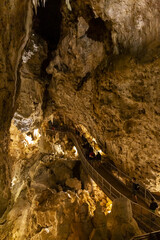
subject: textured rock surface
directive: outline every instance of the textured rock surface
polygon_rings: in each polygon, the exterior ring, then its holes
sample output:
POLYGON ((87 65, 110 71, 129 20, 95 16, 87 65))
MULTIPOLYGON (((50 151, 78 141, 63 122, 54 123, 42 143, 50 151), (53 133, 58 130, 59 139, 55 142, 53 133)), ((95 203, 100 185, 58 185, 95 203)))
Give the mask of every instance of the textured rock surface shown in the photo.
MULTIPOLYGON (((1 239, 60 239, 72 240, 79 239, 103 239, 105 234, 106 239, 125 239, 139 232, 130 212, 130 206, 128 202, 115 202, 111 216, 107 220, 107 229, 104 223, 106 219, 105 213, 109 207, 105 205, 109 202, 78 165, 78 159, 74 153, 73 146, 66 138, 65 134, 45 132, 47 120, 57 117, 69 126, 81 128, 80 132, 89 135, 107 155, 107 159, 114 161, 115 165, 146 183, 154 191, 159 190, 160 179, 159 175, 160 103, 159 93, 160 89, 159 77, 160 11, 158 0, 129 1, 125 0, 106 0, 62 1, 61 8, 62 21, 57 22, 60 27, 53 26, 48 30, 51 34, 53 29, 60 32, 52 35, 56 38, 54 42, 44 36, 45 40, 39 35, 30 35, 30 40, 21 59, 23 49, 28 40, 30 25, 32 21, 32 8, 31 1, 14 0, 0 3, 1 28, 0 55, 0 164, 0 217, 5 212, 10 198, 10 205, 0 221, 0 231, 1 239), (13 118, 17 128, 13 124, 10 130, 11 138, 9 142, 9 126, 18 102, 19 106, 13 118), (40 140, 32 135, 37 127, 41 135, 40 140), (47 72, 52 75, 52 80, 44 72, 44 65, 48 62, 47 72), (97 201, 101 201, 102 209, 99 205, 93 215, 97 201), (10 148, 10 157, 7 156, 9 143, 10 148), (126 205, 128 210, 122 219, 126 205), (80 189, 81 185, 85 187, 88 191, 80 189), (118 219, 122 220, 122 225, 119 225, 118 219), (118 206, 119 211, 115 211, 115 206, 118 206), (112 229, 119 229, 118 233, 112 229), (90 196, 94 191, 94 197, 90 196)), ((46 14, 49 14, 49 0, 46 3, 46 14)), ((34 19, 40 29, 39 19, 37 15, 34 19)), ((36 10, 37 3, 46 1, 34 1, 36 10)), ((37 11, 41 11, 41 4, 37 11)), ((53 20, 53 13, 49 22, 53 20)))
POLYGON ((54 107, 63 115, 71 119, 75 125, 82 124, 87 130, 97 141, 101 148, 120 168, 142 180, 153 190, 159 190, 159 123, 159 46, 159 8, 158 1, 115 1, 87 1, 82 4, 78 1, 77 7, 72 2, 72 14, 63 7, 62 11, 66 21, 63 21, 63 25, 64 36, 58 46, 55 57, 46 70, 53 75, 49 90, 51 98, 54 99, 54 107), (75 24, 71 24, 73 16, 78 20, 75 24), (103 29, 103 34, 100 35, 99 29, 103 29), (102 38, 98 38, 99 34, 102 38))
POLYGON ((132 214, 132 210, 131 206, 130 201, 125 198, 121 198, 113 201, 112 211, 111 212, 107 217, 107 228, 110 233, 109 235, 111 236, 110 239, 113 240, 123 240, 130 239, 134 236, 136 235, 140 235, 141 233, 135 220, 133 219, 132 214))
POLYGON ((102 0, 98 1, 90 0, 91 5, 95 15, 101 17, 105 21, 112 21, 112 39, 114 46, 114 53, 116 54, 123 53, 126 48, 130 53, 138 55, 143 60, 151 60, 153 56, 151 55, 159 49, 159 44, 160 26, 159 22, 160 18, 159 13, 159 2, 156 0, 142 0, 141 2, 137 1, 117 0, 102 0))
MULTIPOLYGON (((99 197, 95 193, 95 197, 91 196, 88 191, 80 189, 79 182, 73 175, 75 175, 74 169, 75 163, 74 158, 69 160, 65 159, 60 159, 52 154, 40 154, 36 153, 30 158, 22 158, 16 161, 13 166, 11 191, 12 197, 12 208, 8 210, 8 214, 0 221, 4 224, 0 226, 0 233, 1 239, 24 239, 69 239, 88 239, 93 229, 92 219, 96 201, 103 201, 103 208, 106 212, 110 205, 110 202, 103 193, 97 188, 95 192, 99 192, 99 197), (72 183, 70 187, 66 180, 69 179, 68 183, 72 183), (75 194, 74 190, 79 190, 79 192, 75 194)), ((94 196, 95 189, 91 192, 94 196)))
POLYGON ((106 240, 109 239, 110 235, 109 237, 109 232, 107 228, 106 221, 106 217, 98 201, 94 215, 93 222, 94 228, 91 235, 91 240, 104 240, 102 239, 106 240))
POLYGON ((1 83, 0 87, 1 91, 0 116, 1 120, 0 125, 0 130, 5 127, 9 127, 10 121, 12 117, 14 105, 19 83, 17 74, 18 66, 20 62, 22 51, 28 39, 29 30, 31 26, 32 8, 31 1, 26 1, 28 0, 23 1, 23 3, 19 0, 15 0, 14 2, 10 3, 1 2, 0 12, 1 18, 1 37, 0 50, 1 52, 0 57, 1 83), (10 9, 10 11, 7 10, 10 9))
POLYGON ((43 79, 42 74, 41 66, 43 62, 47 57, 47 46, 46 42, 34 33, 32 32, 31 36, 28 42, 22 57, 23 62, 20 71, 20 76, 21 82, 20 93, 17 101, 18 107, 14 116, 14 123, 22 132, 26 132, 30 131, 35 128, 40 126, 43 118, 43 113, 42 109, 45 86, 46 81, 43 79))
POLYGON ((1 31, 0 48, 0 112, 0 167, 1 171, 0 176, 0 193, 1 197, 0 204, 0 217, 6 208, 10 194, 9 188, 10 180, 10 170, 11 164, 7 156, 8 140, 8 132, 12 116, 14 112, 15 106, 15 102, 17 95, 19 83, 18 72, 18 67, 20 63, 22 52, 27 41, 28 40, 29 30, 31 26, 32 14, 32 8, 31 1, 26 0, 24 1, 16 0, 11 2, 1 1, 0 6, 0 27, 1 31))

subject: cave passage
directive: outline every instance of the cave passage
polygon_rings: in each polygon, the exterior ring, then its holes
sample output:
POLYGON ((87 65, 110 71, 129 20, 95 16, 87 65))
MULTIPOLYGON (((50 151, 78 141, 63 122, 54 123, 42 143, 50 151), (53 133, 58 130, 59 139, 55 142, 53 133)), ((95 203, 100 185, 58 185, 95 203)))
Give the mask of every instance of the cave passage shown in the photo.
POLYGON ((48 50, 51 51, 56 49, 58 43, 60 38, 61 24, 61 20, 62 18, 60 10, 61 4, 61 0, 47 0, 44 8, 41 3, 37 10, 37 15, 34 16, 33 23, 33 30, 34 30, 36 34, 40 35, 43 39, 47 41, 48 45, 48 50))

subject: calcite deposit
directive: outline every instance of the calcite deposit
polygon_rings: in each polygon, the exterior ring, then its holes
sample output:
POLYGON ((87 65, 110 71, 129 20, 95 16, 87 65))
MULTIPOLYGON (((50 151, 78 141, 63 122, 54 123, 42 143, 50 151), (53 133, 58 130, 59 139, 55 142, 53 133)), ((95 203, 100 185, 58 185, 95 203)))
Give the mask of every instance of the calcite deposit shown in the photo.
POLYGON ((75 240, 101 240, 128 239, 133 236, 140 233, 131 213, 130 204, 127 200, 114 203, 112 213, 108 216, 111 206, 111 202, 96 185, 83 169, 75 146, 64 131, 60 131, 64 126, 79 131, 80 136, 86 137, 94 149, 101 152, 103 161, 110 161, 131 177, 134 176, 151 190, 158 193, 160 189, 160 159, 159 155, 160 125, 160 76, 159 72, 160 60, 160 11, 159 0, 83 0, 60 0, 55 1, 49 0, 0 1, 0 27, 1 31, 0 42, 0 197, 0 239, 5 240, 17 239, 22 240, 56 239, 75 240), (56 123, 59 132, 49 126, 49 121, 56 123), (127 215, 123 216, 124 209, 127 209, 127 215))

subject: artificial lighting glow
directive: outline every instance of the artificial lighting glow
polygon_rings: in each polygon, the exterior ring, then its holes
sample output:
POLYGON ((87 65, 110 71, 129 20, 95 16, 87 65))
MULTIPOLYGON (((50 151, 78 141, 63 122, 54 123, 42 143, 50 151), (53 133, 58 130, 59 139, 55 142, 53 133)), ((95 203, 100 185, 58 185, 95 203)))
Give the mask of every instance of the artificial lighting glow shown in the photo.
POLYGON ((40 1, 43 5, 44 8, 45 6, 46 0, 32 0, 33 4, 36 9, 34 10, 38 9, 36 8, 40 5, 40 1))
POLYGON ((73 148, 75 156, 78 156, 78 152, 76 147, 74 145, 73 148))
POLYGON ((32 143, 32 145, 36 144, 41 136, 39 132, 39 129, 34 129, 33 134, 33 136, 31 135, 27 136, 29 135, 23 134, 25 139, 23 142, 26 148, 27 145, 31 145, 32 143), (33 137, 33 139, 31 138, 33 137))
POLYGON ((27 147, 27 145, 28 145, 26 140, 21 141, 23 142, 25 147, 27 147))
POLYGON ((13 177, 12 181, 11 182, 11 187, 13 187, 15 185, 17 180, 16 177, 13 177))
POLYGON ((33 144, 35 142, 32 141, 32 137, 31 136, 27 136, 26 134, 25 138, 26 140, 29 144, 33 144))
POLYGON ((64 154, 64 150, 63 152, 62 148, 60 144, 56 144, 55 146, 54 144, 55 150, 56 150, 58 154, 64 154))
POLYGON ((71 5, 70 4, 70 0, 66 0, 66 4, 68 9, 71 11, 72 11, 71 5))
POLYGON ((51 231, 47 228, 43 229, 48 233, 51 231))
POLYGON ((97 145, 97 142, 95 138, 92 138, 92 142, 93 140, 97 145))
POLYGON ((106 155, 105 154, 99 147, 95 138, 91 136, 87 129, 88 128, 86 128, 81 124, 80 124, 76 126, 77 129, 81 129, 81 131, 79 130, 81 133, 82 131, 82 136, 83 134, 88 141, 94 150, 95 153, 99 153, 98 152, 102 155, 106 155))
POLYGON ((33 136, 37 138, 39 138, 41 136, 39 132, 39 129, 34 129, 33 136))
POLYGON ((112 208, 112 202, 109 207, 110 210, 106 212, 110 213, 112 208))

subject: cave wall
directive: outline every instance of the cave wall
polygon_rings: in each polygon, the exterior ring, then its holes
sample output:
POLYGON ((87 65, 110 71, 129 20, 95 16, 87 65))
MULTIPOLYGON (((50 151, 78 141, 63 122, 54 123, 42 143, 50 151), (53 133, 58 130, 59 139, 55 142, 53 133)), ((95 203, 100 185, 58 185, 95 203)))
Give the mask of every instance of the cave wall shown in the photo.
POLYGON ((159 45, 159 36, 160 32, 159 23, 159 2, 156 0, 142 0, 141 2, 137 1, 133 1, 121 0, 120 1, 114 0, 103 0, 97 1, 91 0, 89 1, 96 16, 101 17, 104 21, 109 20, 112 22, 112 38, 114 45, 114 53, 118 54, 122 53, 126 50, 133 54, 138 54, 140 58, 147 59, 147 54, 151 61, 152 57, 153 52, 156 53, 156 49, 159 45))
MULTIPOLYGON (((32 142, 27 141, 25 133, 18 130, 12 121, 10 131, 12 142, 10 145, 10 156, 14 162, 12 166, 11 187, 12 202, 6 213, 0 219, 0 235, 1 239, 17 239, 21 240, 26 239, 60 239, 68 239, 72 240, 78 238, 87 240, 92 231, 98 230, 101 225, 101 221, 97 221, 94 227, 92 220, 96 206, 96 202, 101 202, 101 209, 97 210, 103 217, 104 224, 107 212, 111 209, 111 202, 107 197, 89 177, 85 173, 81 165, 78 157, 73 150, 73 143, 67 138, 66 133, 50 133, 43 127, 44 132, 42 133, 41 139, 35 137, 32 142), (86 186, 85 189, 81 186, 86 186)), ((104 225, 101 231, 107 231, 105 224, 104 225)))
POLYGON ((5 1, 1 2, 0 10, 1 22, 0 21, 2 31, 1 35, 0 52, 1 50, 0 59, 1 72, 0 70, 1 78, 1 87, 0 85, 1 93, 0 118, 1 119, 0 124, 0 130, 9 127, 12 116, 14 111, 16 95, 17 93, 19 83, 17 73, 18 67, 22 53, 22 51, 28 39, 29 30, 31 26, 32 16, 32 6, 31 1, 23 1, 23 2, 16 0, 11 3, 5 1))
MULTIPOLYGON (((60 27, 54 31, 59 31, 54 42, 44 39, 40 32, 35 37, 32 43, 28 48, 21 59, 23 49, 27 41, 32 18, 32 1, 22 1, 16 0, 11 3, 7 1, 0 3, 0 12, 1 18, 0 25, 2 32, 0 51, 0 70, 1 78, 0 89, 1 93, 0 110, 0 148, 1 166, 0 179, 1 183, 0 190, 1 195, 0 214, 2 215, 7 206, 9 197, 11 196, 13 207, 1 225, 0 229, 3 239, 17 238, 21 239, 28 238, 37 239, 41 237, 45 239, 48 233, 53 238, 57 239, 57 234, 61 232, 62 222, 66 227, 66 232, 59 238, 75 239, 75 230, 76 226, 80 227, 79 236, 85 227, 85 222, 74 215, 71 221, 72 229, 68 227, 68 217, 80 204, 76 202, 78 198, 76 194, 72 193, 72 197, 62 191, 61 185, 55 192, 48 184, 48 164, 50 168, 50 157, 47 164, 42 162, 42 155, 32 156, 33 153, 46 151, 43 139, 40 148, 27 148, 23 153, 24 143, 19 152, 20 159, 12 159, 7 157, 9 135, 8 131, 13 114, 16 108, 18 94, 20 87, 20 77, 22 82, 21 91, 18 101, 20 106, 16 112, 22 116, 19 120, 21 126, 17 125, 20 130, 27 126, 21 122, 24 118, 33 120, 32 128, 41 123, 42 119, 51 115, 58 115, 70 121, 74 126, 81 125, 95 138, 100 148, 105 152, 107 157, 132 176, 136 176, 148 185, 151 190, 159 190, 159 131, 160 127, 159 88, 159 10, 158 0, 128 1, 105 0, 95 1, 91 0, 63 1, 60 9, 62 18, 60 27), (17 182, 9 191, 11 179, 15 172, 19 178, 17 182), (51 81, 44 73, 44 61, 47 57, 48 66, 46 70, 52 77, 51 81), (32 56, 26 64, 22 62, 30 51, 32 56), (36 38, 38 38, 38 45, 42 51, 35 51, 36 38), (41 181, 46 180, 42 189, 41 181), (33 178, 30 182, 30 172, 33 178), (20 61, 22 63, 21 70, 19 65, 20 61), (13 165, 12 175, 10 172, 13 165)), ((18 142, 16 146, 12 144, 12 152, 21 146, 18 142)), ((53 151, 51 141, 47 152, 53 151)), ((17 137, 18 141, 25 140, 24 135, 22 139, 17 137)), ((13 129, 14 134, 20 131, 13 129)), ((88 195, 84 200, 91 199, 88 195)), ((86 233, 85 237, 90 234, 86 233)))
POLYGON ((31 26, 32 16, 32 2, 27 0, 23 1, 15 0, 11 2, 7 1, 1 1, 0 6, 0 27, 1 31, 0 52, 0 116, 0 159, 1 157, 0 166, 1 171, 0 178, 0 192, 1 196, 0 205, 0 214, 3 213, 7 205, 7 200, 10 194, 9 192, 10 176, 9 161, 7 157, 7 152, 9 135, 8 132, 10 124, 16 105, 16 100, 20 82, 19 83, 18 73, 17 73, 23 49, 28 39, 29 30, 31 26))
POLYGON ((75 125, 82 124, 97 141, 102 150, 107 154, 108 158, 112 160, 122 169, 127 172, 132 176, 134 175, 143 180, 153 190, 159 190, 159 131, 160 127, 159 122, 159 58, 160 54, 159 49, 160 43, 159 4, 157 0, 149 1, 107 1, 103 0, 95 2, 91 0, 82 2, 78 1, 75 3, 71 1, 71 10, 65 5, 62 6, 62 29, 61 38, 54 57, 47 68, 47 72, 53 76, 49 88, 50 95, 53 100, 55 109, 62 115, 72 120, 75 125))

